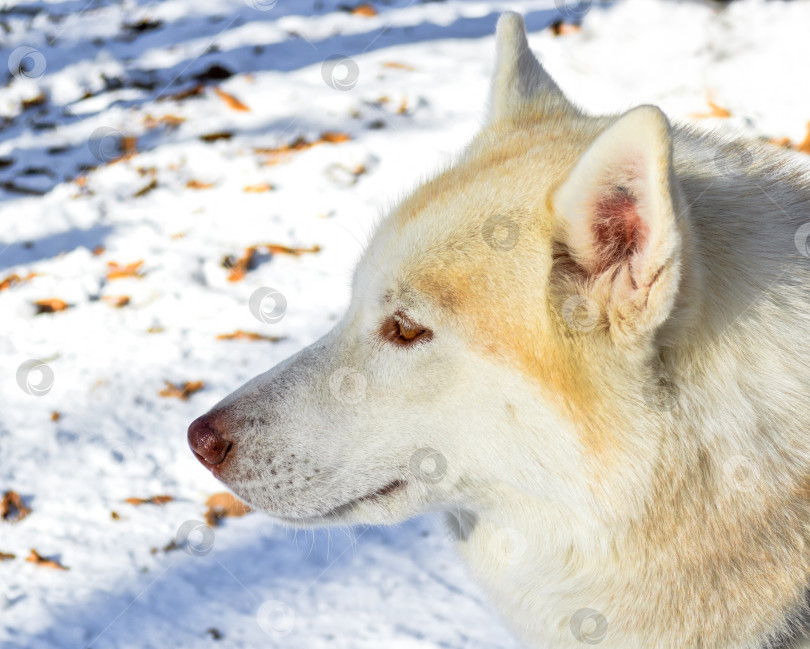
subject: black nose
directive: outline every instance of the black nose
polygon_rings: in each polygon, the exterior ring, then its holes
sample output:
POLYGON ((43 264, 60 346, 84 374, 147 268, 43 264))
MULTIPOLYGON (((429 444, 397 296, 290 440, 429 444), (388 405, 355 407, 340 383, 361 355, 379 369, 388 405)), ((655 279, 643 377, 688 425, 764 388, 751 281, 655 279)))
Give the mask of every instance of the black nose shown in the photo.
POLYGON ((202 463, 208 467, 219 465, 224 461, 232 447, 232 441, 226 437, 221 430, 216 429, 215 424, 207 414, 195 420, 188 428, 188 442, 191 449, 202 463))

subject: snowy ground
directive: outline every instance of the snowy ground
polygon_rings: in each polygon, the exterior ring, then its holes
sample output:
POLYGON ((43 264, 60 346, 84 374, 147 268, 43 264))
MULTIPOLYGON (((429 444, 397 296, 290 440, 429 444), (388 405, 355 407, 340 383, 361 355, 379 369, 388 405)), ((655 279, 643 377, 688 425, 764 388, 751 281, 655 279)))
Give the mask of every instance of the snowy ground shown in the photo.
POLYGON ((493 59, 493 29, 498 12, 515 8, 526 15, 533 45, 566 92, 590 111, 617 111, 645 101, 660 104, 673 118, 686 121, 711 112, 709 98, 731 116, 699 118, 706 126, 801 142, 810 116, 808 3, 746 2, 723 7, 631 0, 606 8, 543 0, 507 1, 373 2, 377 15, 347 12, 337 0, 136 0, 114 1, 53 0, 15 3, 0 9, 0 56, 10 69, 0 102, 0 281, 15 274, 22 279, 0 292, 0 492, 15 489, 34 512, 20 523, 0 522, 0 551, 17 557, 0 562, 0 648, 240 647, 509 649, 516 646, 458 563, 438 521, 426 517, 395 528, 292 534, 259 513, 232 519, 193 540, 190 553, 170 546, 186 522, 202 520, 205 499, 223 488, 190 456, 185 439, 186 425, 231 390, 326 332, 346 304, 350 268, 377 216, 399 195, 459 149, 480 123, 493 59), (321 250, 296 256, 260 249, 244 279, 232 282, 222 259, 263 243, 321 250), (283 292, 288 308, 279 323, 260 322, 249 310, 249 297, 263 286, 283 292), (205 387, 187 400, 159 396, 166 382, 203 381, 205 387), (563 10, 571 21, 584 17, 583 30, 555 37, 547 27, 563 10), (261 151, 326 134, 334 141, 280 155, 261 151), (24 561, 32 548, 70 569, 61 571, 24 561), (280 338, 277 342, 216 339, 239 330, 280 338), (129 505, 124 499, 163 494, 175 498, 165 505, 129 505), (68 304, 64 311, 38 314, 33 302, 56 299, 68 304), (142 260, 133 277, 109 278, 112 262, 123 268, 142 260), (27 373, 30 359, 46 364, 27 373))

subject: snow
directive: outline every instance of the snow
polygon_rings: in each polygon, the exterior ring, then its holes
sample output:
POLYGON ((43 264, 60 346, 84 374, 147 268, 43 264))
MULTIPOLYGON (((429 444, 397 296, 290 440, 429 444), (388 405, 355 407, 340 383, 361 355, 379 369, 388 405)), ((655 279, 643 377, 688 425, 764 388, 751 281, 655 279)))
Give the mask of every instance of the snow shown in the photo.
POLYGON ((335 0, 187 0, 102 2, 27 1, 0 10, 2 54, 12 62, 27 57, 26 74, 10 75, 0 97, 0 183, 14 183, 15 191, 0 190, 0 281, 11 274, 36 276, 0 292, 0 491, 17 490, 34 512, 20 523, 0 522, 0 551, 17 555, 0 563, 0 648, 301 647, 510 649, 516 645, 458 560, 438 518, 425 517, 394 527, 293 533, 257 512, 210 529, 200 526, 208 495, 224 490, 189 454, 184 434, 188 424, 227 393, 328 331, 347 303, 350 268, 378 218, 395 199, 454 155, 481 123, 494 56, 493 28, 498 13, 513 8, 526 15, 532 45, 569 96, 593 112, 621 110, 640 103, 655 103, 681 122, 708 111, 708 98, 732 112, 728 119, 701 119, 704 127, 800 142, 806 133, 810 89, 803 82, 810 43, 805 37, 810 4, 754 0, 726 5, 633 0, 606 6, 547 0, 503 1, 379 2, 376 17, 351 15, 335 0), (265 242, 303 248, 319 245, 322 251, 294 256, 259 252, 256 265, 240 282, 230 282, 222 258, 265 242), (283 293, 288 306, 280 322, 261 322, 249 309, 250 295, 266 286, 283 293), (301 137, 314 141, 326 132, 347 133, 351 141, 319 144, 270 164, 257 148, 279 147, 301 137), (172 99, 216 63, 234 73, 186 99, 172 99), (158 396, 166 384, 200 380, 206 387, 185 401, 158 396), (545 28, 561 11, 571 19, 585 13, 582 31, 557 37, 545 28), (125 266, 143 259, 139 277, 106 280, 110 261, 125 266), (216 340, 238 329, 282 338, 278 342, 216 340), (32 548, 70 568, 60 572, 24 561, 32 548), (33 302, 55 297, 71 305, 66 311, 37 315, 33 302), (168 504, 132 506, 125 498, 173 495, 168 504), (137 153, 119 161, 123 136, 135 136, 137 153), (212 90, 215 85, 250 108, 236 111, 212 90), (47 365, 19 380, 18 368, 32 359, 47 365), (181 117, 179 126, 151 126, 149 118, 181 117), (191 529, 187 550, 164 548, 191 529), (116 309, 106 299, 128 295, 130 304, 116 309), (270 183, 274 190, 249 194, 244 187, 270 183), (340 54, 351 59, 332 68, 322 62, 340 54), (200 136, 221 132, 232 136, 207 143, 200 136), (21 103, 45 94, 43 103, 23 109, 21 103), (190 180, 212 185, 204 190, 186 187, 190 180))

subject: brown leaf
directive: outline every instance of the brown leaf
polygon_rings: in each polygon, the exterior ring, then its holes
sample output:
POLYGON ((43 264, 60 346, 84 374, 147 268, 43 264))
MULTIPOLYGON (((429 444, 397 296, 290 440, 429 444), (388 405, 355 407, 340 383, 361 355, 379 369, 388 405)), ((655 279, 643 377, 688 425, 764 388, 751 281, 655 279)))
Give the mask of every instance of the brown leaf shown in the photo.
POLYGON ((415 70, 415 67, 411 65, 399 62, 393 61, 382 62, 382 67, 388 68, 401 69, 411 71, 415 70))
POLYGON ((51 421, 55 422, 60 420, 61 418, 61 413, 58 411, 53 411, 51 414, 51 421))
POLYGON ((315 245, 309 248, 298 248, 290 247, 278 244, 262 244, 262 247, 266 248, 270 254, 276 255, 277 254, 283 254, 295 256, 299 256, 303 254, 311 253, 312 254, 320 252, 321 249, 319 245, 315 245))
POLYGON ((807 127, 807 133, 804 139, 801 143, 796 146, 796 149, 804 153, 810 154, 810 122, 808 122, 807 127))
POLYGON ((187 119, 175 115, 167 114, 155 119, 152 115, 146 115, 144 119, 144 124, 146 129, 151 130, 156 128, 161 125, 165 125, 170 129, 178 128, 187 119))
POLYGON ((251 512, 251 508, 227 492, 220 492, 211 496, 206 503, 208 509, 205 515, 206 523, 211 527, 215 527, 223 518, 230 517, 241 517, 251 512))
POLYGON ((555 21, 549 26, 554 36, 561 36, 573 34, 581 31, 581 25, 574 23, 567 23, 560 19, 555 21))
POLYGON ((119 296, 103 296, 102 299, 106 302, 112 306, 116 308, 121 308, 128 305, 130 302, 130 297, 126 295, 121 295, 119 296))
POLYGON ((202 381, 186 382, 179 386, 174 385, 172 382, 166 381, 166 386, 163 390, 159 391, 159 395, 168 398, 178 398, 186 401, 191 395, 203 389, 205 384, 202 381))
POLYGON ((27 558, 26 561, 33 563, 40 566, 65 571, 69 570, 69 569, 57 561, 52 559, 47 559, 39 554, 35 549, 31 549, 30 554, 27 558))
POLYGON ((351 140, 351 136, 343 132, 326 131, 322 133, 320 139, 318 143, 341 143, 346 142, 351 140))
POLYGON ((710 111, 705 113, 694 113, 692 117, 697 119, 710 118, 727 118, 731 116, 731 112, 727 109, 723 108, 710 99, 708 99, 707 102, 710 108, 710 111))
POLYGON ((187 188, 200 190, 201 189, 208 189, 213 187, 213 184, 195 180, 189 180, 186 184, 187 188))
POLYGON ((350 8, 349 7, 349 12, 353 15, 365 17, 375 17, 378 13, 374 6, 369 3, 363 3, 350 8))
POLYGON ((53 298, 50 299, 45 299, 36 301, 33 303, 37 310, 37 315, 47 313, 53 313, 66 310, 71 306, 61 299, 53 298))
POLYGON ((93 249, 92 254, 95 256, 99 256, 105 252, 105 250, 104 246, 100 245, 98 245, 93 249))
POLYGON ((214 91, 220 99, 222 99, 228 107, 235 111, 248 112, 250 111, 249 107, 247 106, 237 98, 218 87, 214 87, 214 91))
POLYGON ((28 276, 22 277, 15 273, 13 273, 0 281, 0 291, 6 290, 12 287, 17 285, 28 281, 37 275, 34 273, 28 273, 28 276))
POLYGON ((120 521, 121 520, 121 516, 115 511, 111 511, 111 513, 110 515, 112 520, 116 521, 120 521))
POLYGON ((175 93, 170 95, 166 95, 160 98, 161 100, 166 99, 170 99, 176 101, 181 101, 190 97, 201 95, 205 89, 205 85, 199 82, 198 84, 186 90, 175 93))
POLYGON ((137 506, 146 504, 157 505, 162 505, 175 500, 171 495, 156 495, 145 499, 143 498, 132 497, 125 500, 126 503, 137 506))
POLYGON ((131 277, 142 278, 143 274, 139 271, 143 264, 143 260, 138 260, 138 261, 127 264, 124 267, 113 261, 108 262, 108 267, 107 280, 110 281, 118 279, 131 277))
POLYGON ((16 558, 16 555, 15 555, 11 553, 7 553, 0 551, 0 562, 8 560, 12 560, 16 558))
POLYGON ((141 197, 149 193, 158 187, 158 182, 156 178, 152 178, 150 182, 146 185, 137 191, 132 197, 141 197))
POLYGON ((253 332, 248 332, 241 330, 236 330, 235 332, 228 334, 221 334, 216 336, 216 340, 235 340, 258 341, 278 342, 278 341, 283 340, 283 337, 272 336, 268 336, 253 332))
POLYGON ((220 132, 216 132, 199 136, 203 142, 212 142, 217 141, 223 139, 229 139, 233 136, 233 132, 224 131, 220 132))
POLYGON ((19 522, 32 513, 31 508, 27 507, 20 496, 13 489, 5 492, 0 500, 0 518, 5 521, 12 522, 19 522))
POLYGON ((233 282, 241 281, 249 270, 253 267, 254 260, 256 252, 256 247, 252 246, 246 249, 245 253, 242 257, 235 260, 230 257, 226 257, 224 264, 231 271, 228 277, 228 281, 233 282))
POLYGON ((309 141, 301 135, 288 144, 282 145, 278 147, 260 148, 255 148, 254 152, 260 154, 269 156, 264 164, 276 164, 293 152, 302 151, 310 148, 319 144, 326 143, 334 144, 346 142, 351 140, 351 136, 343 132, 327 131, 322 133, 318 139, 313 141, 309 141))
POLYGON ((247 186, 244 188, 244 192, 249 193, 261 193, 274 190, 274 186, 269 183, 265 182, 247 186))

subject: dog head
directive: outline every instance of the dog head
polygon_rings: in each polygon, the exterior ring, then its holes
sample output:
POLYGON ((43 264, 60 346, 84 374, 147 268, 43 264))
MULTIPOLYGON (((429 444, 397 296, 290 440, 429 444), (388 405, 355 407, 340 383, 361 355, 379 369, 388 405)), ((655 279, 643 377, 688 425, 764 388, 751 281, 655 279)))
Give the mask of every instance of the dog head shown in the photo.
POLYGON ((662 340, 678 334, 666 324, 677 305, 687 233, 679 190, 672 169, 671 128, 659 109, 645 105, 617 117, 589 117, 570 103, 529 50, 522 18, 509 12, 501 17, 497 31, 497 62, 487 123, 453 165, 418 188, 385 217, 355 269, 352 300, 343 319, 325 337, 246 384, 190 426, 190 446, 206 467, 246 501, 293 525, 396 522, 427 509, 463 507, 475 511, 491 506, 500 495, 516 489, 579 517, 598 508, 618 466, 628 467, 620 488, 632 492, 634 473, 641 481, 643 445, 654 443, 624 433, 622 422, 663 416, 647 400, 650 362, 662 340))

